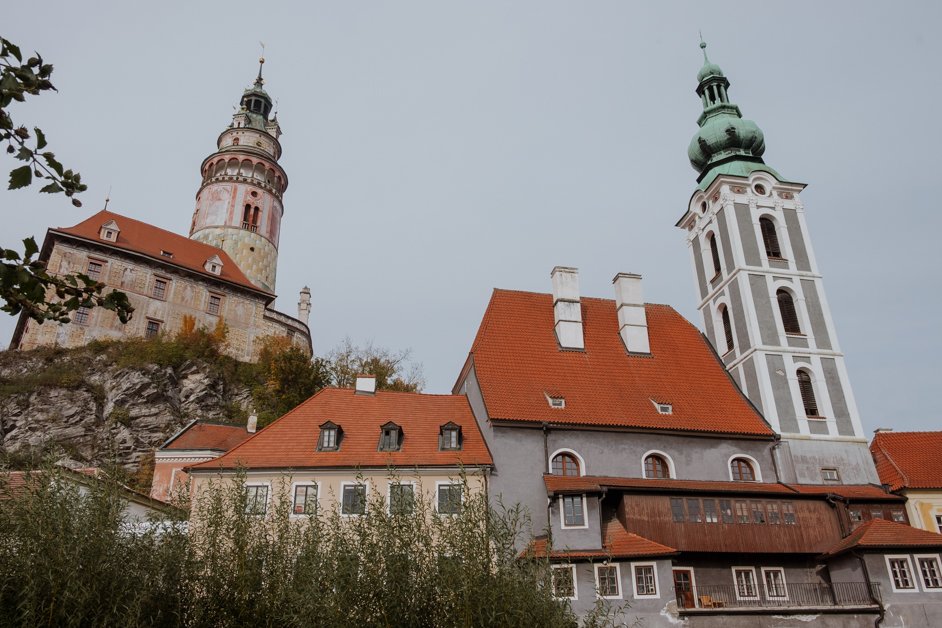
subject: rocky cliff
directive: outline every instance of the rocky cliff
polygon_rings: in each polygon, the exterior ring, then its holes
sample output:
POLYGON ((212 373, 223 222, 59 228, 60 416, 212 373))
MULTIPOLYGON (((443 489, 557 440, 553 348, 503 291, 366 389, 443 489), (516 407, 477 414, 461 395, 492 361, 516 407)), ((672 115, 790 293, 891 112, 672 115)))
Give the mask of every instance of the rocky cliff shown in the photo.
POLYGON ((19 455, 43 453, 97 466, 116 462, 130 471, 136 468, 143 457, 193 418, 241 423, 251 402, 250 388, 239 374, 240 364, 227 359, 221 364, 218 357, 195 356, 184 348, 166 349, 172 345, 115 344, 95 345, 73 350, 49 349, 26 352, 0 351, 0 454, 19 455))

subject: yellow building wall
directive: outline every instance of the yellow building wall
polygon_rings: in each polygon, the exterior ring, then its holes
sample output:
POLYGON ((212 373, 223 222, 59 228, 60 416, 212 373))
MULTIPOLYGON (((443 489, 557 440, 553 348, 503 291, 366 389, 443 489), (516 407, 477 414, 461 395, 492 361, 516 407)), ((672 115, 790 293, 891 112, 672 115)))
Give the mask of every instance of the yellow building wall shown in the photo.
POLYGON ((935 518, 942 516, 942 491, 917 491, 911 490, 905 492, 907 513, 912 526, 934 532, 942 532, 935 518))

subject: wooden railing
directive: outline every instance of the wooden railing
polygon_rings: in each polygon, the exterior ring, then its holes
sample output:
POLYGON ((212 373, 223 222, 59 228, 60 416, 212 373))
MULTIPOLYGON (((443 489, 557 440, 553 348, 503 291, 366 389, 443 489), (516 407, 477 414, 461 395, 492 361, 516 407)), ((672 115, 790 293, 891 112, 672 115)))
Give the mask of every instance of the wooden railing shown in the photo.
POLYGON ((701 585, 693 587, 691 591, 676 591, 678 606, 683 609, 772 608, 849 607, 879 606, 881 602, 879 583, 858 582, 816 583, 784 583, 771 590, 766 590, 761 581, 750 585, 701 585))

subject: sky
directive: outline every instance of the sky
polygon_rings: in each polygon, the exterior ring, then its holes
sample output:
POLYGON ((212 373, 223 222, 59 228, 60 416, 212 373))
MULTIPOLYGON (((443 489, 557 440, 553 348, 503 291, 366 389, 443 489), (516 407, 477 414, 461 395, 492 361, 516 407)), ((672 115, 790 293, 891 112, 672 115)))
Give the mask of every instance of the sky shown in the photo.
MULTIPOLYGON (((110 210, 186 235, 200 182, 199 168, 256 72, 261 40, 265 45, 265 87, 277 102, 287 176, 277 284, 277 308, 295 315, 299 289, 311 286, 314 351, 322 355, 346 338, 410 352, 423 367, 427 392, 449 392, 464 362, 493 288, 550 292, 550 270, 557 265, 579 267, 582 295, 613 298, 612 277, 618 272, 642 273, 646 302, 668 303, 701 327, 689 250, 675 222, 684 212, 697 178, 685 155, 702 106, 695 92, 701 30, 711 56, 731 81, 730 98, 765 131, 765 161, 787 179, 809 184, 802 196, 811 237, 865 429, 942 429, 936 398, 942 350, 938 235, 942 228, 937 198, 942 130, 939 121, 942 3, 787 2, 444 1, 258 3, 232 2, 45 2, 41 18, 28 2, 4 7, 4 36, 54 64, 57 91, 12 108, 17 123, 42 127, 61 162, 83 174, 85 207, 75 210, 62 196, 39 195, 36 188, 0 192, 4 247, 54 226, 74 225, 101 208, 110 188, 110 210)), ((16 321, 0 314, 0 337, 7 343, 16 321)))

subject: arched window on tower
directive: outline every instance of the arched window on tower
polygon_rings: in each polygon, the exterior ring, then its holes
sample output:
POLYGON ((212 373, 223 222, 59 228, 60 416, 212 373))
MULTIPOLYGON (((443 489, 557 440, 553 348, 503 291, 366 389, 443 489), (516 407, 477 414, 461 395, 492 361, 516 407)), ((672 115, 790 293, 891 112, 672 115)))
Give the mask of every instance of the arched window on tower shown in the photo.
POLYGON ((242 221, 242 229, 249 229, 251 217, 251 204, 246 204, 244 209, 242 221))
POLYGON ((767 257, 771 259, 782 259, 781 251, 775 225, 773 221, 765 216, 759 219, 760 228, 767 257))
POLYGON ((667 479, 671 477, 668 463, 662 456, 655 454, 651 454, 644 459, 644 472, 645 478, 654 479, 667 479))
POLYGON ((257 206, 253 208, 252 220, 251 231, 255 232, 258 228, 260 220, 260 210, 257 206))
POLYGON ((810 374, 804 370, 797 370, 797 377, 801 396, 806 416, 813 417, 820 416, 815 396, 813 382, 810 374))
POLYGON ((239 145, 240 139, 239 137, 235 137, 232 141, 232 145, 239 145))
POLYGON ((573 454, 567 453, 560 453, 552 458, 552 471, 553 475, 572 476, 580 476, 580 467, 577 459, 573 454))
POLYGON ((779 289, 776 293, 776 295, 784 329, 787 334, 801 334, 801 331, 797 312, 792 295, 786 289, 779 289))
POLYGON ((756 480, 755 471, 750 461, 744 458, 735 458, 730 461, 730 470, 733 481, 746 481, 751 482, 756 480))
POLYGON ((727 306, 720 306, 720 312, 726 345, 726 351, 732 351, 734 347, 734 341, 731 321, 727 306))
POLYGON ((712 233, 708 237, 714 273, 714 277, 720 274, 721 268, 720 257, 716 238, 712 233))

